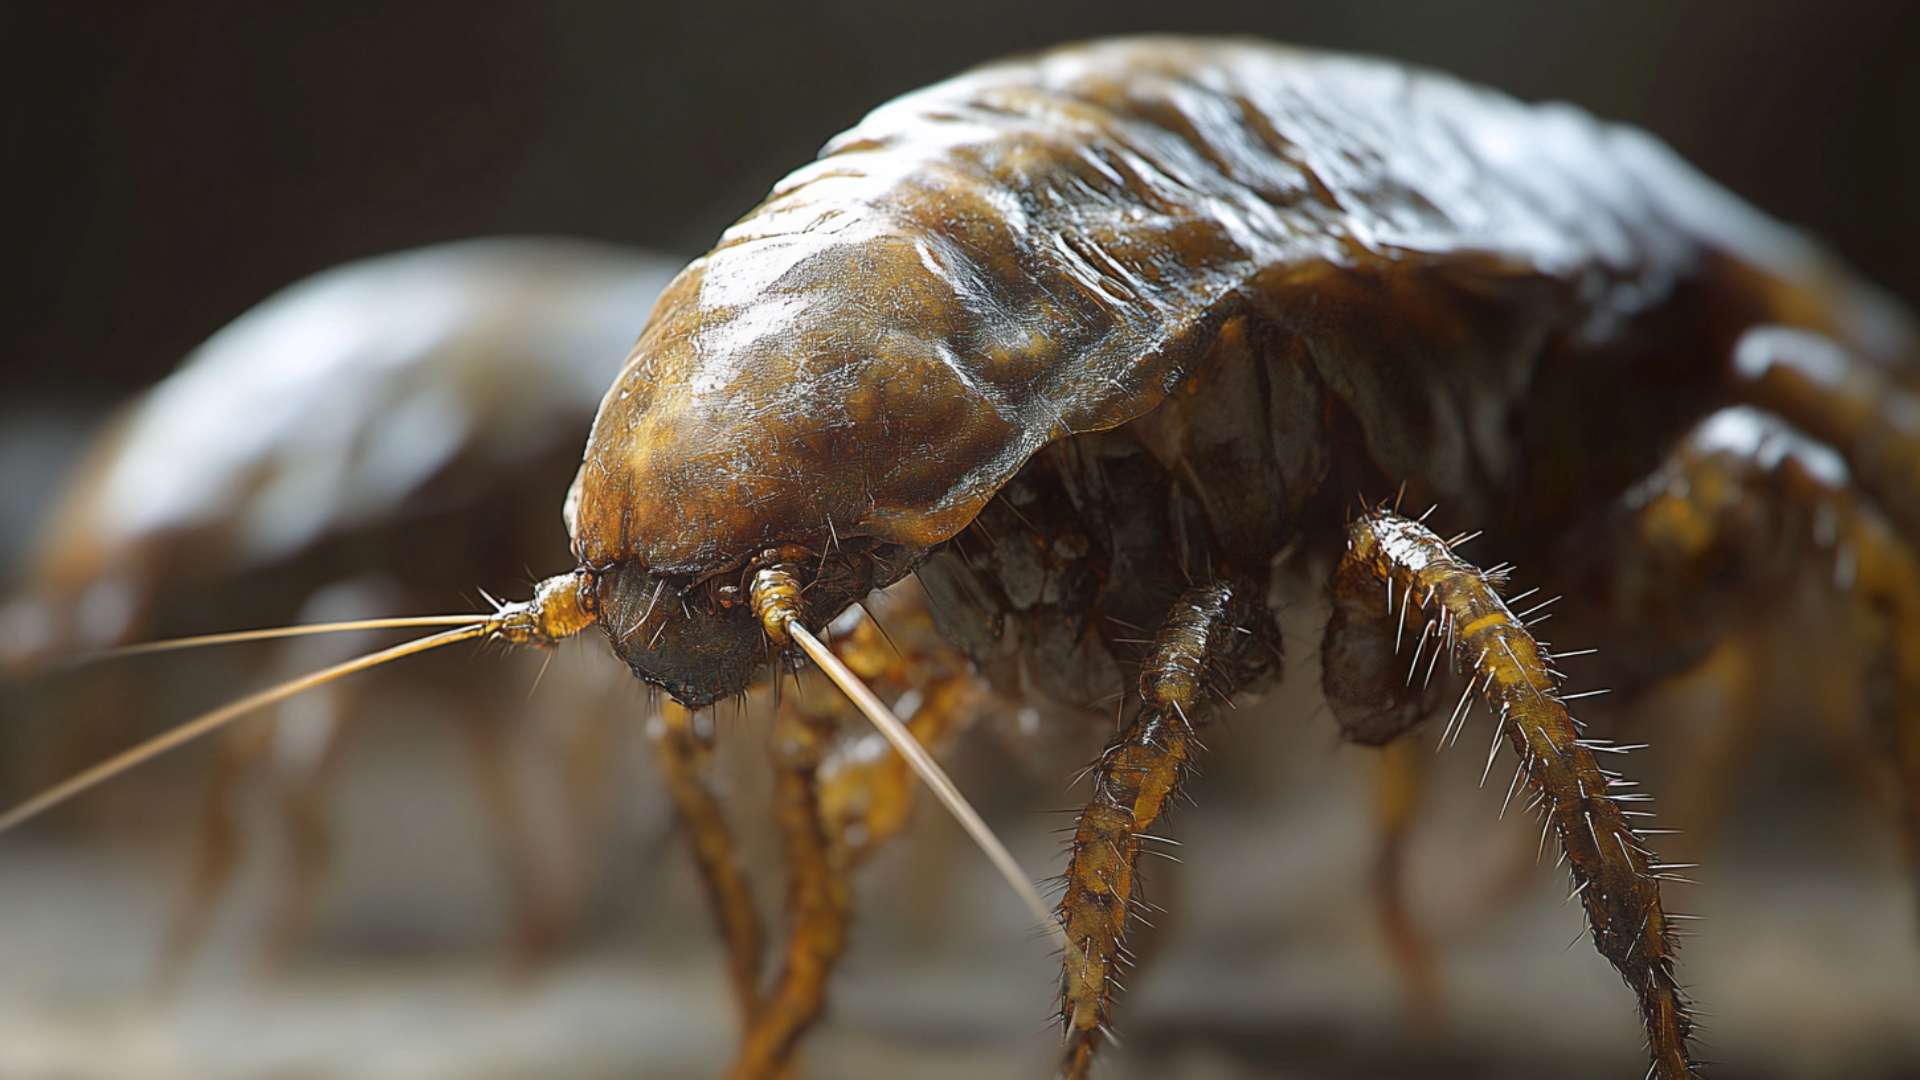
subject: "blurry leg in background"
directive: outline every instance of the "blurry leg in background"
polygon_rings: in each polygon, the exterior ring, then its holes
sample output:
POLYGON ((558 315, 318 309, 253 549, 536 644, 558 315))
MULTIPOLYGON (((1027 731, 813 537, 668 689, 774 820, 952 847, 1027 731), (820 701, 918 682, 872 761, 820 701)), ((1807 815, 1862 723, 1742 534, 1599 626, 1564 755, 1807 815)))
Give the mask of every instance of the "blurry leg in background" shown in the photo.
POLYGON ((787 875, 786 910, 788 932, 780 970, 748 1026, 732 1076, 739 1080, 761 1080, 785 1075, 800 1038, 818 1018, 826 1003, 826 984, 846 943, 851 898, 844 865, 836 859, 822 822, 817 773, 835 726, 785 705, 776 717, 772 754, 775 771, 775 814, 781 833, 787 875))
POLYGON ((242 853, 239 816, 246 778, 267 755, 274 736, 274 724, 268 719, 240 726, 218 739, 213 762, 202 790, 186 883, 175 901, 156 971, 156 991, 166 995, 175 991, 231 884, 242 853))
POLYGON ((1409 1015, 1417 1026, 1438 1026, 1444 1019, 1444 1002, 1432 942, 1416 923, 1407 894, 1407 849, 1427 783, 1431 752, 1422 739, 1401 738, 1379 749, 1374 760, 1375 819, 1379 831, 1372 878, 1372 889, 1378 918, 1394 968, 1399 973, 1406 996, 1409 1015))
POLYGON ((729 975, 743 1028, 758 1011, 763 936, 749 886, 742 870, 737 842, 706 777, 711 761, 711 716, 699 717, 670 699, 662 701, 659 715, 650 721, 647 730, 677 815, 689 839, 716 926, 726 948, 729 975))

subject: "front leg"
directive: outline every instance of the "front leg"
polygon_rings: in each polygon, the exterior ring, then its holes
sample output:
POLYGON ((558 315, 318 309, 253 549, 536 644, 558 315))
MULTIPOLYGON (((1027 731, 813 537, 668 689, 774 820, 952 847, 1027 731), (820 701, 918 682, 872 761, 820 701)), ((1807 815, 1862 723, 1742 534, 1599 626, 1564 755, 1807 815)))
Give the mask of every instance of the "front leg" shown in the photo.
POLYGON ((740 864, 736 840, 718 800, 705 779, 711 752, 710 733, 699 728, 695 714, 669 699, 647 729, 678 816, 689 837, 695 862, 708 897, 715 925, 726 945, 729 976, 743 1029, 759 1010, 759 986, 763 938, 750 887, 740 864))
POLYGON ((1189 590, 1182 595, 1155 636, 1139 677, 1139 711, 1088 770, 1093 792, 1077 822, 1058 915, 1069 942, 1063 956, 1062 1015, 1068 1044, 1062 1072, 1073 1078, 1088 1076, 1093 1056, 1108 1029, 1118 970, 1127 964, 1125 937, 1139 904, 1135 878, 1142 843, 1157 840, 1149 831, 1162 817, 1202 747, 1194 732, 1211 710, 1210 692, 1222 695, 1276 667, 1280 655, 1273 623, 1253 587, 1218 584, 1189 590))
POLYGON ((783 707, 776 712, 773 753, 775 772, 775 810, 788 877, 786 900, 788 931, 780 972, 747 1024, 739 1056, 730 1074, 736 1080, 780 1077, 787 1074, 795 1048, 826 1006, 826 984, 846 944, 851 889, 822 820, 818 772, 835 727, 831 720, 807 715, 803 710, 783 707))

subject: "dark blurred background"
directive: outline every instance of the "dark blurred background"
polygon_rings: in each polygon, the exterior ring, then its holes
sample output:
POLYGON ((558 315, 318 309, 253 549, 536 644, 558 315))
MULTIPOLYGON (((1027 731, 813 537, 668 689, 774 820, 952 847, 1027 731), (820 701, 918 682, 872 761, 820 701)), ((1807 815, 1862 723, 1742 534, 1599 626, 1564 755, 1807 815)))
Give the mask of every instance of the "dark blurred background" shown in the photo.
POLYGON ((1060 4, 1007 0, 907 4, 877 0, 751 5, 583 2, 501 5, 429 1, 389 5, 280 4, 206 0, 125 5, 13 2, 0 11, 6 70, 5 136, 12 256, 0 316, 7 384, 38 397, 109 399, 152 381, 202 338, 280 285, 344 259, 483 232, 563 232, 685 252, 700 251, 779 177, 881 100, 995 56, 1100 34, 1169 30, 1252 34, 1430 64, 1531 99, 1560 98, 1647 128, 1762 208, 1820 234, 1895 292, 1920 297, 1920 216, 1909 202, 1920 187, 1920 6, 1906 0, 1727 0, 1723 2, 1486 0, 1412 4, 1387 0, 1060 4))

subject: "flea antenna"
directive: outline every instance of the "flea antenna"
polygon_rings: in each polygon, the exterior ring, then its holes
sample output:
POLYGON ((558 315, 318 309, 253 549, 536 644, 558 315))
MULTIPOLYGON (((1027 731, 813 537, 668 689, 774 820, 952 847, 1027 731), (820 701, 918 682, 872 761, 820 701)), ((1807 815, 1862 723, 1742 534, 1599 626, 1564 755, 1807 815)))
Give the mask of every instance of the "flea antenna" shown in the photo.
POLYGON ((287 626, 201 635, 144 642, 82 654, 73 660, 75 665, 108 659, 209 646, 345 632, 408 628, 463 626, 493 618, 488 614, 457 614, 382 618, 287 626))
POLYGON ((1047 927, 1062 949, 1068 945, 1063 928, 1017 862, 945 772, 897 717, 866 685, 796 619, 790 619, 783 628, 829 678, 858 707, 911 766, 989 858, 1042 926, 1047 927))
POLYGON ((347 675, 450 644, 487 635, 492 629, 487 623, 473 623, 460 628, 422 637, 280 683, 204 714, 117 755, 45 791, 0 816, 1 833, 93 787, 181 745, 213 731, 242 716, 347 675))

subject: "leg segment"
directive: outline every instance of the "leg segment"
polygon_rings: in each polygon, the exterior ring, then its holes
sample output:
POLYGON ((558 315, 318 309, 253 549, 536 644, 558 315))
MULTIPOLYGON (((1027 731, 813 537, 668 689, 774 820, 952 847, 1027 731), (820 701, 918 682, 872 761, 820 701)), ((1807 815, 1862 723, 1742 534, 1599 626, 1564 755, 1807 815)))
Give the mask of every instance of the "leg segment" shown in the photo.
POLYGON ((1704 653, 1715 637, 1753 615, 1754 598, 1787 595, 1809 580, 1831 586, 1843 607, 1853 652, 1865 658, 1868 723, 1884 736, 1904 790, 1902 816, 1914 854, 1920 857, 1920 562, 1912 542, 1853 486, 1849 469, 1834 451, 1814 442, 1773 416, 1742 406, 1721 411, 1697 427, 1667 466, 1633 492, 1607 527, 1612 555, 1592 582, 1620 629, 1609 636, 1641 645, 1625 658, 1628 680, 1662 673, 1634 655, 1704 653))
MULTIPOLYGON (((822 763, 819 772, 821 809, 825 828, 842 861, 851 868, 863 862, 906 826, 919 782, 908 765, 877 733, 868 732, 842 740, 822 763)), ((969 676, 937 681, 919 691, 919 704, 905 721, 916 739, 937 757, 975 719, 985 690, 969 676)))
POLYGON ((1501 599, 1493 580, 1454 554, 1448 544, 1417 523, 1386 511, 1361 516, 1350 528, 1340 574, 1365 570, 1379 587, 1411 599, 1438 642, 1445 642, 1472 680, 1468 692, 1484 699, 1497 716, 1496 741, 1503 734, 1521 760, 1520 773, 1566 854, 1598 947, 1638 996, 1653 1061, 1652 1076, 1676 1080, 1693 1074, 1688 1041, 1692 1026, 1685 997, 1673 980, 1674 935, 1659 897, 1660 880, 1672 876, 1630 824, 1622 803, 1633 797, 1609 794, 1624 781, 1599 767, 1594 752, 1612 747, 1583 740, 1560 692, 1559 679, 1537 642, 1501 599))
POLYGON ((1413 1021, 1432 1024, 1440 1019, 1442 997, 1433 946, 1414 919, 1405 890, 1406 850, 1426 783, 1428 753, 1416 739, 1402 738, 1380 749, 1376 762, 1376 819, 1380 831, 1371 883, 1377 914, 1395 968, 1400 974, 1413 1021))
POLYGON ((515 965, 524 969, 543 961, 559 936, 561 919, 544 874, 543 864, 537 854, 535 833, 519 779, 514 773, 514 747, 508 727, 521 719, 491 715, 483 711, 465 718, 460 726, 470 754, 477 790, 492 827, 509 892, 512 915, 512 947, 515 965))
MULTIPOLYGON (((937 757, 976 719, 989 694, 964 657, 940 638, 923 603, 890 592, 886 630, 870 616, 839 628, 833 648, 842 661, 891 702, 918 741, 937 757)), ((919 782, 906 762, 838 695, 822 698, 820 717, 861 729, 832 749, 821 764, 818 779, 824 827, 845 866, 857 866, 905 826, 919 782)))
POLYGON ((788 873, 787 904, 789 931, 780 975, 749 1023, 732 1076, 739 1080, 782 1076, 798 1042, 826 1006, 825 985, 845 945, 851 893, 843 869, 823 827, 817 772, 833 727, 791 709, 781 709, 774 734, 774 761, 776 772, 776 811, 788 873))
POLYGON ((282 970, 308 932, 334 856, 333 836, 327 820, 327 807, 346 720, 337 714, 325 718, 322 743, 316 750, 316 756, 291 775, 275 776, 277 822, 285 841, 288 867, 273 905, 261 965, 269 972, 282 970))
MULTIPOLYGON (((1411 1013, 1419 1020, 1438 1017, 1440 995, 1432 946, 1414 923, 1404 889, 1407 842, 1415 821, 1427 770, 1425 756, 1408 733, 1436 711, 1432 680, 1445 646, 1432 638, 1433 624, 1412 614, 1413 597, 1392 595, 1365 565, 1343 563, 1336 571, 1330 587, 1330 613, 1321 651, 1323 693, 1345 740, 1381 751, 1375 770, 1375 817, 1379 830, 1371 887, 1378 919, 1392 961, 1404 984, 1411 1013), (1408 644, 1414 649, 1411 663, 1404 656, 1408 644)), ((1457 728, 1450 722, 1439 739, 1457 738, 1457 728)))
POLYGON ((273 727, 270 723, 235 728, 218 741, 213 769, 203 788, 187 885, 174 907, 162 952, 156 982, 162 993, 175 987, 204 936, 213 914, 230 885, 242 851, 237 808, 245 777, 270 747, 273 727))
MULTIPOLYGON (((783 1076, 803 1036, 825 1006, 825 985, 843 948, 851 913, 850 872, 906 826, 918 782, 909 766, 839 694, 786 698, 778 709, 774 742, 777 812, 788 871, 788 937, 783 968, 746 1033, 736 1077, 783 1076), (859 734, 834 738, 843 725, 859 725, 859 734)), ((924 610, 910 602, 889 603, 889 631, 857 611, 836 624, 833 649, 840 659, 892 703, 916 738, 936 755, 975 719, 986 693, 963 658, 940 640, 924 610)))
POLYGON ((1143 841, 1157 840, 1150 832, 1187 775, 1199 746, 1194 726, 1207 715, 1209 690, 1225 691, 1270 669, 1278 654, 1275 634, 1254 590, 1225 584, 1192 589, 1182 596, 1155 637, 1139 678, 1140 709, 1133 720, 1088 769, 1093 793, 1076 826, 1058 914, 1069 943, 1063 959, 1062 1014, 1067 1044, 1063 1073, 1073 1078, 1088 1076, 1093 1056, 1107 1032, 1118 971, 1128 959, 1124 938, 1138 903, 1135 877, 1143 841))
POLYGON ((1856 359, 1826 337, 1779 327, 1764 327, 1749 332, 1739 341, 1735 359, 1743 399, 1780 417, 1841 453, 1861 487, 1873 496, 1910 541, 1920 542, 1920 396, 1889 372, 1856 359))
POLYGON ((663 702, 661 713, 648 728, 677 813, 691 838, 694 857, 728 956, 728 968, 743 1025, 758 1011, 762 934, 748 884, 742 872, 733 833, 703 775, 711 751, 706 737, 695 729, 695 715, 669 699, 663 702))
MULTIPOLYGON (((743 1078, 787 1076, 800 1041, 826 1007, 826 985, 846 943, 851 907, 850 871, 904 826, 917 782, 908 766, 877 736, 867 734, 832 745, 842 721, 862 722, 849 704, 835 696, 804 701, 795 696, 777 708, 774 741, 776 809, 788 874, 788 932, 782 968, 750 1022, 732 1076, 743 1078)), ((833 650, 858 674, 892 698, 918 741, 936 751, 973 720, 983 692, 961 659, 945 648, 899 652, 870 619, 843 626, 833 650), (947 673, 937 678, 927 672, 936 666, 947 673)))

